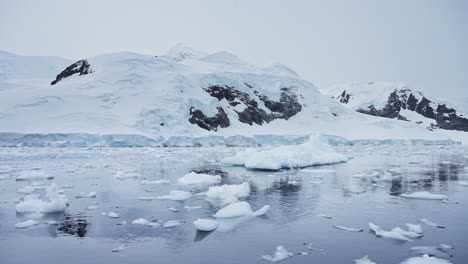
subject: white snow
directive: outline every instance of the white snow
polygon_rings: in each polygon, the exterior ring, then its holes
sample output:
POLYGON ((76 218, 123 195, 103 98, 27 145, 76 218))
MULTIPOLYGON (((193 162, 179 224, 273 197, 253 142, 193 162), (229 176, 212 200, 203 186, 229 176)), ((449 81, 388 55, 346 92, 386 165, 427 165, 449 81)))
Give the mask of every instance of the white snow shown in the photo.
POLYGON ((221 182, 221 176, 217 175, 200 174, 194 173, 196 172, 191 172, 182 177, 177 180, 179 184, 186 185, 212 185, 217 184, 221 182))
POLYGON ((348 227, 339 225, 333 225, 334 228, 347 231, 354 232, 362 232, 365 230, 361 229, 352 227, 348 227))
POLYGON ((170 180, 164 179, 161 179, 157 180, 143 180, 142 179, 141 184, 147 185, 164 184, 169 184, 170 182, 170 180))
POLYGON ((210 219, 200 219, 200 218, 193 222, 197 230, 202 231, 209 232, 215 230, 219 225, 219 223, 214 220, 210 219))
POLYGON ((15 224, 15 227, 18 229, 23 229, 32 227, 37 225, 41 223, 35 220, 26 220, 26 221, 15 224))
POLYGON ((132 224, 139 225, 147 225, 149 222, 149 220, 143 218, 139 218, 134 220, 130 223, 132 224))
POLYGON ((87 193, 83 192, 79 192, 81 193, 75 194, 75 198, 95 198, 96 196, 96 192, 91 192, 87 193))
POLYGON ((230 203, 237 202, 239 198, 244 198, 250 195, 250 188, 249 183, 245 182, 237 185, 227 185, 227 184, 219 186, 211 186, 206 193, 206 199, 209 201, 219 201, 224 204, 228 204, 230 203))
POLYGON ((408 258, 408 259, 400 263, 403 264, 448 264, 452 263, 447 260, 429 256, 429 255, 426 254, 422 256, 408 258))
POLYGON ((226 164, 239 165, 251 169, 278 170, 282 168, 300 168, 309 166, 330 164, 342 162, 349 160, 343 155, 338 153, 329 145, 327 140, 320 136, 310 136, 309 141, 299 145, 281 146, 267 150, 263 150, 259 151, 254 149, 249 149, 239 152, 234 157, 222 159, 222 162, 226 164))
POLYGON ((418 238, 423 236, 422 229, 423 228, 419 225, 410 224, 406 224, 408 230, 404 230, 398 227, 396 227, 390 230, 385 230, 383 229, 379 226, 372 223, 369 223, 369 228, 374 232, 376 236, 393 239, 406 241, 410 241, 413 238, 418 238))
POLYGON ((166 195, 158 196, 157 199, 162 200, 166 200, 183 201, 188 199, 193 195, 189 192, 177 190, 172 190, 174 191, 170 191, 168 195, 166 195))
POLYGON ((359 259, 354 260, 354 263, 357 264, 376 264, 376 262, 374 262, 368 258, 367 254, 366 256, 363 257, 359 259))
POLYGON ((16 179, 17 181, 26 180, 38 180, 53 179, 54 177, 47 174, 40 170, 28 170, 26 171, 22 171, 18 177, 16 179))
POLYGON ((279 262, 293 256, 294 254, 288 251, 281 245, 278 245, 274 253, 271 255, 265 255, 260 258, 262 259, 273 263, 275 262, 279 262))
POLYGON ((404 198, 419 199, 438 200, 442 200, 447 199, 447 195, 438 194, 434 194, 427 191, 420 191, 416 192, 404 194, 399 195, 404 198))
POLYGON ((249 203, 244 201, 240 202, 238 202, 232 203, 221 209, 213 215, 214 217, 219 218, 232 218, 246 216, 259 216, 263 215, 269 210, 270 206, 266 205, 254 212, 253 212, 249 203))
POLYGON ((50 201, 43 201, 37 197, 29 196, 25 197, 23 202, 21 202, 16 205, 16 209, 17 213, 35 213, 33 212, 42 213, 52 213, 65 211, 68 205, 69 201, 65 195, 58 194, 58 186, 53 182, 46 190, 46 196, 50 201))

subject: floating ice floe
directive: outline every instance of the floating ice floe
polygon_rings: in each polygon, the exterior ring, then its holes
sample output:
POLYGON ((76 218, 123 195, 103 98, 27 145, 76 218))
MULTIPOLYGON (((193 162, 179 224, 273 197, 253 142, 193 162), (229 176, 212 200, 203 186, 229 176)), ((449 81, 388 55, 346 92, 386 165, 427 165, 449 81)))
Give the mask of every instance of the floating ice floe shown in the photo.
POLYGON ((94 210, 99 209, 99 207, 95 205, 91 205, 87 207, 86 210, 94 210))
POLYGON ((81 192, 77 194, 76 193, 75 198, 95 198, 96 196, 96 192, 91 192, 87 193, 83 192, 81 192))
POLYGON ((36 196, 29 195, 25 197, 23 202, 21 202, 16 205, 16 209, 17 213, 52 213, 65 211, 68 205, 69 201, 65 195, 58 194, 57 189, 58 191, 58 186, 54 183, 47 188, 46 192, 46 196, 50 201, 43 201, 36 196))
POLYGON ((157 199, 162 200, 166 200, 183 201, 189 199, 192 195, 190 192, 175 190, 171 191, 170 191, 168 195, 166 195, 158 196, 157 199))
POLYGON ((168 210, 174 212, 179 212, 179 210, 177 210, 177 209, 173 207, 169 207, 168 210))
POLYGON ((241 166, 252 169, 277 170, 284 168, 301 168, 309 166, 332 164, 347 161, 347 157, 334 151, 327 141, 327 140, 319 136, 311 136, 308 142, 298 145, 292 145, 282 146, 266 150, 259 151, 255 149, 249 149, 239 152, 233 157, 223 159, 221 163, 241 166))
POLYGON ((325 174, 329 174, 336 173, 336 170, 332 169, 302 169, 298 172, 309 173, 325 174))
POLYGON ((468 181, 458 181, 458 184, 464 186, 468 186, 468 181))
POLYGON ((337 229, 342 230, 353 232, 362 232, 365 230, 357 228, 349 227, 338 225, 333 225, 333 227, 337 229))
POLYGON ((108 213, 107 216, 111 218, 118 218, 121 216, 117 213, 112 211, 108 213))
POLYGON ((210 187, 206 193, 206 199, 210 201, 219 201, 224 204, 228 204, 230 203, 237 202, 239 198, 244 198, 250 195, 250 188, 249 183, 245 182, 237 185, 227 185, 227 184, 219 186, 214 186, 210 187))
POLYGON ((44 222, 46 225, 57 225, 60 223, 54 220, 49 220, 44 222))
POLYGON ((425 255, 410 258, 400 263, 403 264, 449 264, 452 263, 447 260, 429 256, 430 255, 425 254, 425 255))
POLYGON ((18 177, 16 177, 17 182, 18 181, 29 180, 40 180, 53 179, 54 177, 47 174, 42 171, 38 170, 29 170, 27 171, 22 171, 18 177))
POLYGON ((119 252, 125 250, 128 246, 127 244, 123 244, 117 247, 112 249, 112 252, 119 252))
POLYGON ((141 184, 148 185, 165 184, 169 184, 170 182, 170 180, 164 179, 161 179, 157 180, 143 180, 142 179, 141 184))
POLYGON ((0 174, 7 173, 8 173, 12 171, 13 171, 13 167, 12 167, 8 165, 0 165, 0 174))
POLYGON ((238 202, 232 203, 221 209, 216 213, 213 216, 217 218, 232 218, 246 216, 259 216, 263 215, 269 210, 270 206, 266 205, 254 212, 253 212, 249 203, 244 201, 240 202, 238 202))
POLYGON ((193 222, 193 223, 197 229, 197 230, 201 231, 208 232, 215 230, 219 225, 219 223, 214 220, 210 219, 197 219, 197 220, 193 222))
POLYGON ((141 196, 143 197, 138 197, 138 200, 149 201, 153 200, 158 199, 158 197, 150 196, 141 196))
POLYGON ((390 230, 385 230, 383 229, 379 226, 369 222, 369 226, 370 230, 374 232, 376 236, 393 239, 405 241, 410 241, 414 238, 419 238, 423 236, 422 227, 419 225, 410 224, 406 224, 408 230, 404 230, 398 227, 394 228, 390 230))
POLYGON ((402 194, 399 196, 406 198, 415 199, 419 199, 438 200, 442 200, 447 199, 447 195, 438 194, 434 194, 427 191, 419 191, 417 192, 410 193, 406 194, 402 194))
POLYGON ((140 175, 136 173, 132 172, 129 172, 119 171, 115 173, 114 176, 117 179, 123 179, 136 178, 140 177, 140 175))
POLYGON ((202 174, 198 174, 194 172, 191 172, 182 177, 177 180, 179 184, 186 185, 212 185, 220 183, 222 179, 220 175, 214 175, 202 174))
POLYGON ((201 206, 184 206, 185 209, 190 210, 200 209, 203 207, 201 206))
POLYGON ((277 245, 275 252, 271 255, 264 255, 260 258, 263 260, 265 260, 273 263, 275 262, 279 262, 286 259, 291 257, 295 255, 294 254, 288 251, 281 245, 279 245, 278 247, 277 245))
POLYGON ((329 219, 332 219, 333 217, 328 215, 322 214, 318 214, 318 216, 329 219))
POLYGON ((432 226, 443 229, 446 227, 441 225, 440 225, 433 222, 425 218, 421 218, 423 219, 418 220, 418 222, 421 222, 429 226, 432 226))
POLYGON ((150 221, 144 218, 139 218, 134 220, 130 223, 132 224, 137 225, 147 225, 149 222, 150 221))
POLYGON ((33 186, 23 186, 25 187, 18 188, 16 191, 17 193, 24 194, 30 194, 32 193, 37 189, 33 186))
POLYGON ((165 228, 170 228, 175 227, 184 223, 185 223, 185 222, 178 220, 170 220, 166 221, 161 225, 165 228))
POLYGON ((441 245, 435 246, 418 246, 412 247, 411 246, 410 251, 415 253, 418 254, 424 255, 426 254, 430 256, 447 257, 453 257, 453 255, 447 251, 454 248, 450 247, 444 247, 447 245, 441 244, 441 245))
POLYGON ((377 263, 369 259, 367 255, 359 259, 354 260, 354 263, 357 264, 375 264, 377 263))
POLYGON ((26 221, 15 224, 15 227, 18 229, 24 229, 32 227, 40 224, 41 223, 35 220, 26 220, 26 221))

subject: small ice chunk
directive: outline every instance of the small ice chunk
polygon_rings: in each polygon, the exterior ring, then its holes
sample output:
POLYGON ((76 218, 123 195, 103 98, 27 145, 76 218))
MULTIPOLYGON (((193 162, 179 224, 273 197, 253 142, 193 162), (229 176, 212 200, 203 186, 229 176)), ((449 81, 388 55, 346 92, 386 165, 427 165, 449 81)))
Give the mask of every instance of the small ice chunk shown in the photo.
POLYGON ((418 221, 423 223, 429 226, 432 226, 443 229, 445 228, 444 226, 437 224, 425 218, 423 218, 419 220, 418 221))
POLYGON ((190 192, 175 190, 171 191, 170 192, 168 195, 158 196, 157 199, 162 200, 166 200, 183 201, 189 199, 192 195, 190 192))
POLYGON ((439 247, 445 250, 450 249, 454 249, 454 247, 450 245, 446 244, 439 244, 439 247))
POLYGON ((138 225, 146 225, 150 222, 146 219, 142 218, 138 218, 138 219, 133 220, 131 224, 138 225))
POLYGON ((146 196, 142 197, 138 197, 139 200, 148 201, 154 200, 159 198, 158 197, 146 196))
POLYGON ((379 226, 372 223, 369 223, 369 228, 374 232, 376 236, 381 236, 381 237, 393 239, 405 241, 409 241, 413 238, 418 238, 423 236, 422 229, 420 225, 408 224, 405 225, 408 227, 408 230, 404 230, 398 227, 396 227, 390 230, 385 230, 383 229, 379 226))
POLYGON ((22 171, 18 177, 16 179, 17 181, 30 180, 39 180, 52 179, 55 177, 48 175, 42 171, 38 170, 28 170, 26 171, 22 171))
POLYGON ((66 184, 67 185, 62 185, 62 188, 71 189, 69 188, 74 188, 75 186, 74 185, 66 184))
POLYGON ((327 174, 337 173, 336 172, 336 170, 332 169, 302 169, 298 172, 310 173, 327 174))
POLYGON ((179 210, 177 210, 177 209, 173 207, 169 207, 168 210, 174 212, 179 212, 179 210))
POLYGON ((141 175, 138 174, 133 172, 129 172, 119 171, 115 173, 114 176, 117 179, 122 179, 137 178, 141 175))
POLYGON ((24 186, 24 187, 17 189, 16 192, 22 194, 29 194, 33 193, 36 189, 34 186, 24 186))
POLYGON ((128 245, 127 244, 123 244, 117 247, 112 249, 112 252, 118 252, 122 251, 127 248, 128 245))
POLYGON ((402 264, 449 264, 452 263, 447 260, 429 256, 430 255, 425 254, 424 255, 416 257, 409 258, 401 263, 402 264))
POLYGON ((165 221, 162 226, 166 228, 170 228, 175 227, 184 223, 183 221, 175 220, 167 220, 169 221, 165 221))
POLYGON ((332 219, 333 217, 328 215, 322 214, 318 214, 318 216, 329 219, 332 219))
POLYGON ((0 165, 0 174, 8 173, 9 172, 13 171, 13 168, 11 166, 7 165, 0 165))
POLYGON ((18 229, 24 229, 32 227, 37 225, 41 223, 40 222, 33 220, 29 219, 31 220, 26 220, 26 221, 15 224, 15 227, 18 229))
POLYGON ((213 216, 217 218, 232 218, 244 216, 259 216, 264 214, 269 210, 270 206, 268 205, 263 206, 263 207, 255 212, 253 212, 249 203, 244 201, 240 202, 238 202, 232 203, 221 209, 216 213, 213 216))
POLYGON ((419 192, 415 192, 407 194, 401 194, 401 197, 415 199, 421 199, 438 200, 442 200, 447 199, 447 195, 437 194, 433 194, 429 192, 425 191, 417 191, 419 192))
POLYGON ((111 218, 119 218, 120 217, 118 213, 111 211, 113 212, 110 212, 106 215, 109 216, 111 218))
POLYGON ((156 222, 150 222, 146 225, 152 227, 157 227, 161 226, 161 224, 156 222))
POLYGON ((230 203, 237 202, 239 198, 244 198, 250 195, 250 188, 249 183, 245 182, 237 185, 227 185, 227 184, 219 186, 211 186, 206 193, 206 199, 210 201, 219 201, 224 204, 228 204, 230 203))
POLYGON ((416 246, 410 248, 410 251, 422 255, 427 254, 431 256, 450 257, 452 257, 452 253, 451 255, 447 250, 452 248, 445 248, 438 246, 416 246))
POLYGON ((359 259, 354 260, 354 263, 357 264, 376 264, 376 262, 374 262, 368 258, 367 254, 366 256, 363 257, 359 259))
POLYGON ((54 220, 49 220, 44 222, 44 223, 48 225, 57 225, 60 223, 54 220))
POLYGON ((217 175, 200 174, 194 173, 196 172, 191 172, 182 177, 177 180, 179 184, 186 185, 212 185, 217 184, 221 182, 221 176, 217 175))
POLYGON ((25 197, 23 202, 21 202, 16 205, 16 209, 17 213, 48 213, 63 212, 68 206, 69 201, 66 196, 58 193, 58 188, 57 184, 53 183, 46 189, 46 197, 50 200, 47 202, 43 201, 36 196, 29 196, 25 197))
POLYGON ((169 184, 170 182, 169 180, 165 179, 161 179, 157 180, 143 180, 142 179, 141 184, 148 185, 165 184, 169 184))
POLYGON ((99 209, 99 207, 95 205, 91 205, 87 207, 86 210, 94 210, 99 209))
POLYGON ((95 198, 96 196, 96 192, 91 192, 87 193, 83 192, 81 192, 77 194, 76 193, 75 198, 95 198))
POLYGON ((202 231, 209 232, 215 230, 219 225, 219 223, 214 220, 210 219, 197 219, 197 220, 193 222, 193 223, 197 229, 197 230, 202 231))
POLYGON ((188 210, 200 209, 203 207, 201 206, 184 206, 184 208, 188 210))
POLYGON ((458 184, 464 186, 468 186, 468 181, 458 181, 458 184))
POLYGON ((349 227, 338 225, 333 225, 334 228, 347 231, 354 232, 362 232, 365 230, 357 228, 349 227))
POLYGON ((274 253, 271 255, 265 255, 260 258, 263 260, 265 260, 273 263, 275 262, 279 262, 293 256, 294 254, 288 251, 281 245, 278 245, 274 253))

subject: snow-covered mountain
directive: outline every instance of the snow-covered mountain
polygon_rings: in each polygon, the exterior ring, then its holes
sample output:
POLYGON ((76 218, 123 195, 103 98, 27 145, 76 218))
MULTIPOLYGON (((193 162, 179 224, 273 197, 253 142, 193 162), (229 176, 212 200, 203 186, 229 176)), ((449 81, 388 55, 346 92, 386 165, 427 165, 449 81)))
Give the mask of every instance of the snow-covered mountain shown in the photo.
MULTIPOLYGON (((196 137, 210 137, 219 141, 273 136, 290 137, 299 137, 315 133, 338 136, 350 139, 405 139, 446 140, 446 136, 412 123, 359 114, 330 98, 321 94, 313 84, 301 78, 291 69, 283 65, 260 67, 248 63, 229 52, 206 54, 178 44, 166 54, 157 56, 132 53, 118 53, 106 54, 73 62, 60 58, 27 57, 0 52, 0 69, 4 69, 0 79, 0 124, 1 140, 21 143, 26 136, 37 141, 45 140, 45 134, 54 133, 46 139, 63 143, 69 141, 72 133, 83 133, 97 135, 137 135, 155 140, 156 144, 162 140, 174 139, 179 142, 196 137), (24 62, 35 66, 20 74, 14 68, 24 62), (26 135, 9 134, 4 132, 21 133, 26 135)), ((94 137, 85 140, 98 140, 94 137)))
POLYGON ((347 84, 335 85, 322 91, 343 104, 358 112, 370 115, 402 120, 407 121, 411 121, 423 125, 428 128, 435 129, 455 130, 468 132, 468 117, 464 116, 460 110, 457 110, 447 104, 425 96, 421 91, 413 91, 403 84, 391 83, 372 82, 365 84, 347 84))

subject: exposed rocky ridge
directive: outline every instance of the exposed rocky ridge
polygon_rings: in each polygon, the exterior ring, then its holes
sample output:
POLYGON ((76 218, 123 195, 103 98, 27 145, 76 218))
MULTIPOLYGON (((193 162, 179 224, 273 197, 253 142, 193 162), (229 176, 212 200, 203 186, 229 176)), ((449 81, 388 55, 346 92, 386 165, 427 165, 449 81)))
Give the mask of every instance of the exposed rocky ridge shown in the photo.
MULTIPOLYGON (((427 98, 420 92, 416 92, 409 89, 394 89, 389 95, 384 106, 382 107, 377 107, 374 105, 369 105, 366 107, 360 107, 354 110, 358 112, 370 115, 403 120, 410 121, 405 117, 400 114, 401 110, 407 110, 415 112, 426 118, 432 119, 435 121, 430 126, 431 130, 437 128, 451 130, 468 131, 468 118, 464 117, 463 114, 445 104, 435 102, 427 98)), ((348 104, 353 97, 358 95, 354 95, 344 90, 340 95, 336 97, 336 100, 344 104, 348 104)))
POLYGON ((51 85, 55 85, 57 83, 61 80, 75 74, 84 75, 91 73, 92 73, 89 62, 86 60, 80 60, 76 62, 69 66, 59 74, 57 75, 55 80, 51 82, 51 85))
MULTIPOLYGON (((302 110, 302 106, 299 102, 297 96, 292 88, 281 88, 281 93, 279 101, 272 100, 267 96, 260 93, 251 85, 244 83, 258 98, 270 112, 265 111, 262 107, 259 106, 259 102, 249 94, 233 87, 221 84, 209 86, 203 89, 211 96, 218 99, 219 101, 226 100, 231 108, 237 113, 239 122, 251 125, 256 124, 260 125, 271 122, 275 119, 288 119, 302 110), (241 111, 240 105, 246 106, 241 111)), ((191 117, 189 119, 190 123, 195 124, 207 130, 212 130, 217 131, 218 127, 229 127, 229 119, 222 107, 218 107, 218 113, 213 117, 208 117, 201 111, 197 109, 191 108, 190 113, 191 117)))

